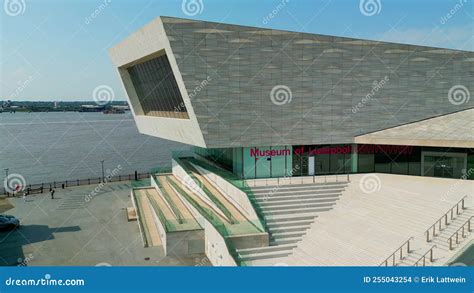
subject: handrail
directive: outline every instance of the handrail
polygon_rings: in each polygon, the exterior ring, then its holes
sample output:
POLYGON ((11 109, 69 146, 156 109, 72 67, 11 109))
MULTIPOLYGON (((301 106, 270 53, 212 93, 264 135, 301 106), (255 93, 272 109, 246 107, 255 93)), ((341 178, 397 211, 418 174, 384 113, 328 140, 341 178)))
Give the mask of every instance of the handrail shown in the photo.
POLYGON ((290 176, 286 175, 281 177, 261 178, 257 178, 247 179, 248 186, 258 187, 256 186, 265 186, 280 185, 280 180, 285 179, 289 185, 296 184, 312 183, 316 183, 318 179, 323 178, 325 184, 329 182, 342 183, 346 182, 350 182, 350 173, 331 174, 327 174, 317 175, 316 174, 304 176, 290 176), (329 181, 328 178, 334 178, 335 181, 329 181), (262 185, 257 185, 257 182, 262 182, 262 185), (345 177, 346 180, 340 179, 345 177))
POLYGON ((447 241, 449 242, 449 249, 452 250, 454 249, 452 245, 452 241, 454 236, 456 236, 456 244, 459 244, 459 236, 458 232, 462 230, 462 237, 465 238, 465 227, 467 224, 467 228, 468 232, 471 232, 471 221, 474 217, 474 216, 471 216, 460 228, 449 237, 447 241))
POLYGON ((382 262, 379 266, 388 266, 388 261, 391 257, 392 259, 392 266, 395 266, 396 264, 395 257, 398 252, 400 253, 400 255, 399 259, 402 260, 404 259, 403 254, 403 248, 407 243, 407 254, 409 254, 411 252, 410 247, 410 241, 414 239, 414 237, 411 237, 403 243, 398 249, 382 262))
POLYGON ((414 263, 414 266, 418 266, 419 263, 422 259, 423 261, 423 268, 426 264, 426 254, 427 256, 429 252, 430 254, 430 262, 432 263, 434 261, 433 254, 433 249, 438 246, 437 245, 433 245, 423 256, 414 263))
POLYGON ((444 217, 444 222, 445 228, 448 224, 448 214, 451 213, 450 220, 454 220, 454 210, 456 207, 456 215, 460 215, 459 209, 459 205, 461 202, 461 211, 465 209, 465 200, 468 196, 466 195, 454 205, 444 214, 432 225, 425 231, 426 237, 426 241, 428 242, 432 241, 430 239, 430 233, 432 228, 432 233, 433 239, 436 235, 436 228, 437 224, 439 226, 438 230, 441 231, 442 227, 442 220, 444 217))
MULTIPOLYGON (((105 183, 111 182, 130 181, 144 179, 150 177, 154 172, 137 173, 134 173, 122 175, 121 174, 111 177, 106 176, 104 177, 97 177, 91 178, 75 179, 60 181, 47 182, 31 184, 25 184, 24 189, 33 191, 40 190, 42 194, 43 191, 51 188, 73 187, 78 186, 105 183)), ((0 193, 8 196, 11 194, 6 188, 0 186, 0 193)))

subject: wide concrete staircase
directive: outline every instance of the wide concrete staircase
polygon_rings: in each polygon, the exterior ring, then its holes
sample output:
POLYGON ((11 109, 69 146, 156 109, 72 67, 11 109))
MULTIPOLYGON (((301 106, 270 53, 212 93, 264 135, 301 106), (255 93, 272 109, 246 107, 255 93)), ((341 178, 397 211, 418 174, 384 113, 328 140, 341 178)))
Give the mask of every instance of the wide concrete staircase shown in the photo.
POLYGON ((284 185, 279 185, 250 187, 247 193, 253 193, 250 196, 255 207, 261 211, 265 219, 270 237, 270 246, 266 247, 242 249, 237 250, 238 258, 240 261, 249 262, 266 259, 279 258, 288 256, 297 245, 316 218, 321 213, 331 210, 347 186, 347 182, 330 182, 326 183, 315 183, 284 185))
POLYGON ((456 244, 454 237, 452 241, 453 249, 450 249, 449 244, 449 238, 464 225, 470 218, 474 216, 474 207, 469 207, 465 209, 451 221, 449 223, 447 227, 443 225, 443 229, 440 231, 437 230, 435 237, 430 236, 430 242, 426 241, 425 235, 415 238, 413 244, 413 249, 399 265, 402 266, 438 266, 447 265, 450 257, 469 240, 466 239, 472 239, 472 233, 465 229, 465 237, 462 237, 462 233, 460 231, 458 236, 459 244, 456 244), (430 261, 430 254, 428 253, 431 248, 433 248, 433 262, 430 261), (423 263, 423 256, 425 256, 425 260, 423 263))

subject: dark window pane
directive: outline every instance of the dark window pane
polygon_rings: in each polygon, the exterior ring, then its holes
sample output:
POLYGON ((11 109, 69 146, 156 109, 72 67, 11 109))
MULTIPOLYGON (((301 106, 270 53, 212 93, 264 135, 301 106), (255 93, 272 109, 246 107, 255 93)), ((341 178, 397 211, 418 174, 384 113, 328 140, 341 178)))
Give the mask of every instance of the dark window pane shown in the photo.
POLYGON ((409 153, 409 174, 412 175, 416 175, 420 176, 421 174, 421 148, 419 147, 413 147, 409 153))
POLYGON ((362 173, 369 172, 374 172, 374 155, 372 154, 359 154, 358 159, 358 172, 362 173))
POLYGON ((394 161, 392 163, 392 168, 391 172, 394 174, 398 174, 407 175, 408 173, 408 155, 404 154, 403 154, 395 157, 394 161))
POLYGON ((386 173, 390 173, 391 171, 391 161, 392 161, 389 155, 384 153, 380 154, 376 154, 374 155, 375 157, 374 162, 375 160, 375 172, 386 173))
POLYGON ((166 55, 163 55, 130 67, 128 70, 140 103, 145 115, 180 118, 188 118, 187 111, 182 97, 180 93, 168 59, 166 55))

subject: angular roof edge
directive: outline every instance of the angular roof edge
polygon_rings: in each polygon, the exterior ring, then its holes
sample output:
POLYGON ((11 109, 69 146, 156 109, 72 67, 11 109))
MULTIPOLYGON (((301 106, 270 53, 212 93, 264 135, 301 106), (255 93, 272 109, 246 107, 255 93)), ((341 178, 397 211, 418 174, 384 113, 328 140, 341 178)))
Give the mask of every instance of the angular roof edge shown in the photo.
POLYGON ((254 29, 272 31, 277 31, 291 33, 313 36, 332 37, 343 39, 350 41, 359 41, 370 42, 374 44, 378 43, 382 44, 403 45, 411 47, 430 49, 448 50, 449 51, 462 53, 463 52, 474 53, 474 51, 455 49, 439 47, 412 44, 404 43, 383 41, 349 37, 342 36, 321 34, 315 33, 303 32, 272 28, 268 28, 252 26, 237 24, 203 20, 182 18, 169 16, 159 16, 149 23, 157 20, 155 19, 169 19, 187 21, 198 22, 202 22, 219 25, 227 25, 236 26, 254 29))
POLYGON ((413 145, 421 146, 444 147, 474 148, 474 134, 473 130, 474 118, 474 108, 463 110, 418 121, 358 136, 354 138, 354 143, 371 144, 413 145))

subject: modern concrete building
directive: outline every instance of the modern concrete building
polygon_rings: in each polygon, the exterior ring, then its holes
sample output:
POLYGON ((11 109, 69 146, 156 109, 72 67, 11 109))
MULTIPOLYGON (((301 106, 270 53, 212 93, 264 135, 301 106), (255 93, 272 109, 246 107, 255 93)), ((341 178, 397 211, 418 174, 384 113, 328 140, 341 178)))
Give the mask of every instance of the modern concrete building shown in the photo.
POLYGON ((159 17, 109 50, 110 54, 123 82, 139 131, 145 134, 193 145, 197 154, 209 158, 243 179, 371 172, 454 178, 474 178, 474 99, 470 99, 470 91, 474 90, 474 52, 462 51, 259 28, 167 17, 159 17))

